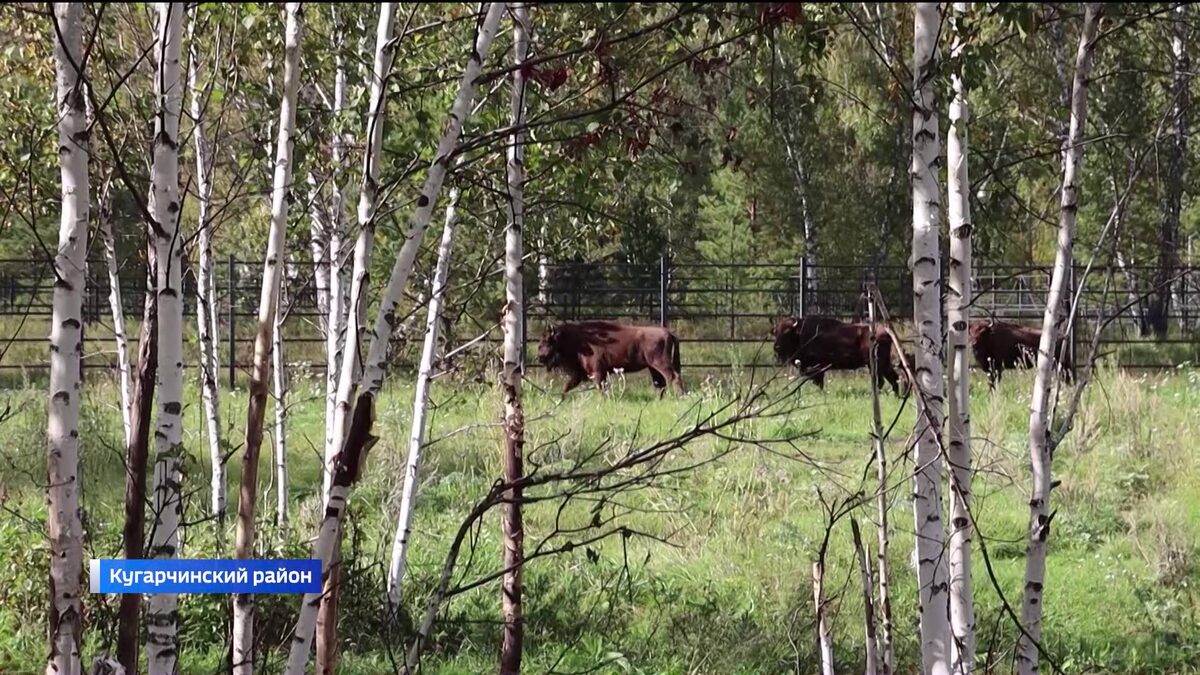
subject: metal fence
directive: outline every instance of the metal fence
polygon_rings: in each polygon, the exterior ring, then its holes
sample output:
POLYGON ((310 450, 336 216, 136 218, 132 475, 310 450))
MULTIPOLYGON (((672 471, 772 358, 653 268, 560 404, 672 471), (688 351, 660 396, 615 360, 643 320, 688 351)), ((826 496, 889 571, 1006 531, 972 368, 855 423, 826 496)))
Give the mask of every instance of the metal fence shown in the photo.
MULTIPOLYGON (((868 282, 877 284, 903 339, 912 310, 911 272, 904 266, 861 267, 832 265, 678 264, 664 258, 650 264, 584 263, 531 266, 526 267, 527 365, 537 367, 532 356, 543 330, 554 322, 598 318, 670 325, 682 341, 685 368, 773 368, 769 331, 775 320, 784 315, 821 315, 856 321, 864 318, 863 290, 868 282)), ((1156 278, 1157 269, 1144 267, 1117 271, 1076 267, 1067 282, 1077 305, 1072 344, 1084 349, 1098 323, 1108 322, 1102 334, 1103 350, 1126 368, 1164 368, 1200 364, 1200 267, 1179 268, 1173 273, 1168 336, 1157 340, 1144 335, 1147 289, 1130 281, 1156 278)), ((52 272, 45 260, 0 261, 0 370, 38 371, 47 367, 45 346, 51 312, 52 272)), ((220 342, 219 361, 231 381, 249 369, 262 262, 227 259, 215 268, 220 342)), ((1050 277, 1050 266, 1007 267, 984 264, 975 268, 973 314, 1040 324, 1050 277)), ((284 326, 289 362, 322 368, 322 339, 311 263, 289 264, 284 304, 289 309, 284 326)), ((115 362, 108 282, 104 261, 89 262, 84 308, 84 368, 111 368, 115 362)), ((144 293, 143 273, 134 266, 122 269, 122 296, 131 351, 135 349, 144 293)), ((498 307, 459 307, 482 324, 495 323, 498 307)), ((194 316, 195 278, 190 270, 184 276, 185 315, 194 316)), ((451 350, 471 338, 466 327, 448 326, 446 345, 451 350)), ((497 330, 476 344, 479 349, 493 348, 500 337, 497 330)), ((472 301, 450 297, 449 304, 472 301)), ((195 355, 199 350, 187 346, 185 353, 195 355)))

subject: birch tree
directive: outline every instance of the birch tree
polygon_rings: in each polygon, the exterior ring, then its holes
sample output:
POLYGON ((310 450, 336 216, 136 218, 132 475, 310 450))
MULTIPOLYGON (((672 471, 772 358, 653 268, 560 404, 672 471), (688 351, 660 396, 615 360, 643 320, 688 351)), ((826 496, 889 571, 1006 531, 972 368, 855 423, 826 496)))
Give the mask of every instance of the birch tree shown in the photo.
POLYGON ((356 240, 346 316, 345 337, 331 429, 326 439, 323 487, 323 502, 327 504, 333 476, 335 460, 342 447, 359 371, 360 345, 364 338, 369 270, 373 250, 383 135, 383 125, 386 108, 384 97, 386 81, 390 74, 394 52, 389 46, 393 35, 396 3, 381 3, 380 8, 374 62, 371 78, 370 105, 367 120, 362 178, 359 191, 358 220, 359 231, 356 240))
MULTIPOLYGON (((284 307, 286 301, 286 284, 281 284, 276 302, 272 343, 273 374, 274 440, 274 462, 276 493, 275 524, 281 539, 287 527, 289 499, 286 438, 288 385, 284 349, 283 326, 287 311, 284 307)), ((281 251, 281 257, 286 259, 286 254, 281 251)))
MULTIPOLYGON (((156 3, 158 19, 158 43, 153 51, 158 59, 155 81, 156 110, 149 208, 152 220, 150 224, 156 247, 158 308, 158 415, 155 436, 154 487, 149 557, 156 559, 177 558, 182 511, 180 464, 184 455, 182 404, 183 375, 182 239, 178 233, 179 204, 179 130, 182 99, 181 48, 183 4, 156 3)), ((179 646, 177 607, 177 596, 170 594, 154 594, 149 597, 146 619, 147 633, 147 662, 149 675, 169 675, 176 672, 179 646)))
MULTIPOLYGON (((527 5, 514 2, 511 7, 513 15, 514 66, 512 72, 511 125, 513 129, 507 153, 508 207, 508 224, 505 235, 505 303, 502 315, 504 341, 501 385, 504 399, 503 422, 504 438, 503 481, 514 485, 523 477, 524 421, 522 394, 524 335, 523 247, 525 170, 524 163, 525 79, 523 68, 528 57, 530 25, 527 5)), ((501 513, 504 576, 501 581, 501 598, 503 625, 503 639, 500 658, 500 675, 516 675, 520 674, 523 642, 522 573, 524 558, 524 535, 521 509, 522 489, 515 487, 507 490, 501 513)))
POLYGON ((878 662, 880 675, 892 675, 895 671, 893 630, 890 594, 890 567, 888 557, 890 548, 888 468, 880 401, 880 388, 878 374, 878 360, 876 323, 877 319, 877 290, 871 285, 867 305, 871 345, 868 362, 870 373, 872 409, 872 438, 877 474, 876 502, 878 525, 878 595, 880 619, 878 662))
POLYGON ((320 191, 320 185, 314 172, 309 171, 305 177, 309 192, 309 218, 310 228, 309 235, 310 251, 313 263, 313 280, 315 289, 319 327, 323 335, 328 337, 330 268, 329 249, 328 245, 330 236, 326 222, 320 191))
POLYGON ((934 87, 937 70, 937 39, 942 15, 937 3, 917 3, 914 14, 912 164, 911 168, 913 221, 912 250, 912 273, 916 335, 915 346, 917 399, 916 444, 913 503, 916 528, 917 573, 923 670, 926 675, 944 675, 949 672, 949 623, 947 613, 947 571, 944 556, 944 537, 940 483, 942 472, 940 445, 945 384, 941 365, 942 323, 940 295, 941 277, 939 246, 940 210, 938 119, 934 103, 934 87))
POLYGON ((109 290, 108 298, 113 322, 114 337, 117 359, 119 392, 125 443, 127 447, 132 436, 131 421, 131 366, 129 358, 121 291, 119 265, 116 254, 115 241, 111 220, 111 189, 112 183, 111 178, 104 183, 97 201, 99 213, 97 220, 103 246, 108 278, 109 290))
POLYGON ((189 30, 189 63, 190 113, 193 123, 192 133, 195 153, 198 215, 197 232, 198 264, 196 303, 197 330, 200 346, 200 380, 211 468, 211 514, 217 519, 218 547, 223 539, 224 521, 226 510, 226 484, 225 459, 220 440, 220 417, 218 393, 218 369, 216 347, 217 331, 215 278, 213 272, 211 218, 210 213, 213 187, 212 174, 212 154, 204 126, 204 113, 207 105, 208 89, 200 85, 200 62, 195 33, 198 8, 193 10, 189 30))
POLYGON ((1101 3, 1087 3, 1077 53, 1071 99, 1069 133, 1062 178, 1059 227, 1055 261, 1043 319, 1029 422, 1029 436, 1032 482, 1027 545, 1028 549, 1022 607, 1023 631, 1018 643, 1017 661, 1020 675, 1033 675, 1038 672, 1047 546, 1052 515, 1049 506, 1051 483, 1051 451, 1048 421, 1055 362, 1055 345, 1064 319, 1063 304, 1066 281, 1073 259, 1073 247, 1088 100, 1087 96, 1099 23, 1104 7, 1101 3))
POLYGON ((424 444, 429 385, 432 377, 441 323, 441 315, 449 272, 449 265, 457 216, 457 207, 460 191, 455 187, 450 192, 443 231, 438 253, 431 298, 428 305, 424 340, 417 378, 413 412, 398 522, 390 561, 387 590, 388 619, 395 616, 400 604, 402 583, 406 567, 422 448, 424 444))
MULTIPOLYGON (((280 110, 272 192, 271 217, 261 290, 249 393, 249 401, 239 497, 235 546, 235 554, 238 559, 250 559, 254 555, 257 476, 268 390, 277 306, 285 262, 284 247, 290 196, 297 97, 299 87, 301 15, 301 3, 286 3, 286 16, 283 94, 280 110)), ((254 666, 254 595, 239 594, 234 597, 233 631, 233 675, 252 675, 254 666)))
MULTIPOLYGON (((346 293, 342 246, 344 233, 342 181, 346 139, 342 128, 345 104, 347 79, 344 58, 340 49, 335 52, 335 76, 331 111, 334 122, 334 131, 331 147, 330 199, 326 225, 328 232, 327 254, 330 264, 328 291, 328 315, 326 321, 326 443, 324 455, 327 461, 323 479, 323 501, 326 497, 329 483, 328 461, 339 448, 331 446, 339 380, 345 340, 345 297, 346 293)), ((336 43, 340 44, 345 38, 344 23, 335 3, 332 7, 336 43)), ((390 70, 390 62, 386 70, 390 70)))
MULTIPOLYGON (((126 445, 123 542, 125 559, 138 559, 143 557, 145 531, 146 474, 155 383, 157 375, 157 257, 153 241, 146 246, 147 262, 142 322, 140 330, 137 375, 134 384, 131 420, 132 433, 130 442, 126 445)), ((137 673, 140 647, 139 619, 142 598, 140 594, 122 594, 119 607, 117 647, 118 659, 128 673, 137 673)))
MULTIPOLYGON (((327 390, 327 409, 321 513, 326 515, 332 493, 337 458, 345 440, 348 417, 360 369, 360 346, 364 337, 369 276, 374 241, 386 102, 384 97, 394 54, 391 44, 397 3, 381 3, 372 70, 370 100, 365 134, 366 143, 359 194, 358 215, 359 232, 355 244, 351 282, 344 326, 338 333, 341 337, 340 344, 335 344, 334 360, 341 359, 336 375, 336 390, 331 393, 327 390)), ((319 666, 327 666, 333 659, 332 651, 336 648, 336 612, 340 571, 340 530, 331 549, 334 553, 333 570, 324 576, 318 621, 317 658, 319 666)), ((335 84, 334 107, 339 108, 338 89, 342 92, 344 102, 345 80, 344 65, 339 60, 335 84)), ((341 195, 335 173, 333 211, 340 219, 341 195)), ((340 153, 344 146, 335 140, 333 153, 340 153)), ((335 159, 335 172, 340 158, 339 154, 335 159)), ((332 373, 326 386, 332 386, 332 373)))
MULTIPOLYGON (((323 579, 327 587, 340 538, 345 507, 353 482, 357 480, 364 454, 374 442, 371 432, 374 414, 374 400, 382 384, 383 359, 396 317, 395 312, 435 204, 450 160, 471 107, 483 61, 487 58, 504 8, 504 3, 490 3, 473 42, 473 46, 448 117, 448 124, 439 142, 390 277, 380 301, 371 341, 363 368, 364 389, 356 399, 352 416, 346 416, 349 404, 342 408, 342 388, 339 384, 339 412, 335 436, 346 439, 333 462, 333 477, 314 548, 314 557, 321 559, 323 579)), ((286 674, 301 675, 306 666, 322 594, 305 594, 292 643, 286 674)), ((359 276, 359 251, 356 243, 356 258, 349 321, 354 321, 355 307, 365 275, 359 276)), ((367 215, 373 217, 375 180, 367 186, 373 192, 367 215)), ((343 383, 347 375, 347 362, 353 368, 352 360, 343 361, 343 383)), ((387 11, 381 8, 381 25, 387 11)), ((388 42, 381 39, 376 51, 388 42)), ((354 352, 347 343, 346 354, 354 352)), ((382 24, 378 36, 385 36, 382 24)), ((352 339, 348 327, 347 342, 352 339)), ((360 206, 360 221, 364 214, 360 206)), ((390 36, 390 22, 386 31, 390 36)))
POLYGON ((967 3, 954 3, 950 25, 953 36, 951 51, 951 81, 953 98, 950 104, 947 137, 948 212, 950 231, 950 264, 947 300, 949 377, 948 460, 950 464, 951 521, 949 559, 952 672, 966 675, 974 671, 975 625, 972 591, 971 544, 973 527, 968 509, 973 478, 971 462, 968 330, 972 297, 972 252, 967 132, 969 117, 964 71, 964 54, 967 38, 967 3))
POLYGON ((50 541, 49 622, 49 648, 46 673, 60 675, 79 675, 82 671, 80 652, 82 640, 81 607, 80 601, 83 552, 83 536, 79 495, 79 434, 81 329, 89 210, 89 153, 82 68, 83 3, 54 3, 53 12, 55 39, 55 76, 59 157, 61 170, 61 213, 58 244, 54 264, 56 280, 54 284, 49 356, 50 376, 47 437, 48 445, 48 532, 50 541))

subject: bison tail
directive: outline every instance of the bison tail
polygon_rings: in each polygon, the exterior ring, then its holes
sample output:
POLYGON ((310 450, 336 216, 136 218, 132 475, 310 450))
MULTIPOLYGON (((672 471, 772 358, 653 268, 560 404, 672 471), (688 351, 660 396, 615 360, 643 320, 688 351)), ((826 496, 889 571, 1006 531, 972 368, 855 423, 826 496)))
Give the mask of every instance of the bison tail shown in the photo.
POLYGON ((672 366, 677 375, 681 375, 681 360, 679 342, 678 338, 673 334, 671 334, 668 339, 668 347, 671 352, 670 357, 672 366))

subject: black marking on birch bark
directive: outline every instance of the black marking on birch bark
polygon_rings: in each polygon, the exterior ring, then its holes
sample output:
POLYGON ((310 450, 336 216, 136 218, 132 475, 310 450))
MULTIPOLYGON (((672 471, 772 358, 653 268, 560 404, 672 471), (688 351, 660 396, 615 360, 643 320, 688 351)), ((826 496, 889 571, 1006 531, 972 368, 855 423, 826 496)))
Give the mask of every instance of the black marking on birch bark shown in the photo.
POLYGON ((57 402, 61 401, 63 405, 69 404, 70 398, 69 392, 65 391, 60 391, 55 393, 52 397, 52 401, 57 402))
POLYGON ((430 200, 425 194, 421 194, 418 198, 416 203, 418 208, 423 208, 429 205, 430 200))

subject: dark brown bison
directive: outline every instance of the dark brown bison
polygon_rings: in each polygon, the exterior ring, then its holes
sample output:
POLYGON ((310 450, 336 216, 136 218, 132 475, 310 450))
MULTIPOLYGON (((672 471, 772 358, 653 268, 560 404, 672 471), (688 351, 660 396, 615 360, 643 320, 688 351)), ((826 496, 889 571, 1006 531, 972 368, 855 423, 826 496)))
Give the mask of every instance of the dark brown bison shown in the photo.
MULTIPOLYGON (((772 331, 775 342, 774 347, 777 363, 797 366, 801 372, 811 377, 816 384, 823 389, 825 370, 854 370, 869 366, 871 339, 869 325, 861 323, 848 324, 832 318, 814 317, 787 317, 779 321, 772 331)), ((877 381, 881 387, 885 379, 891 386, 895 394, 899 395, 900 376, 894 368, 891 356, 893 341, 883 326, 876 326, 877 381)))
MULTIPOLYGON (((1005 369, 1035 367, 1042 331, 1040 327, 1026 325, 992 319, 971 321, 969 327, 969 340, 976 362, 988 375, 989 387, 994 389, 1005 369)), ((1069 351, 1063 366, 1064 376, 1068 381, 1073 378, 1074 370, 1069 351)), ((1065 337, 1058 337, 1054 355, 1056 359, 1063 353, 1065 337)))
POLYGON ((564 394, 577 386, 585 379, 590 379, 599 387, 603 388, 608 375, 616 370, 629 373, 647 369, 661 399, 669 383, 673 384, 680 394, 686 393, 681 374, 679 339, 666 328, 655 326, 636 326, 607 321, 585 321, 573 323, 564 323, 551 328, 543 337, 538 347, 538 362, 549 370, 561 370, 569 376, 563 390, 564 394))

